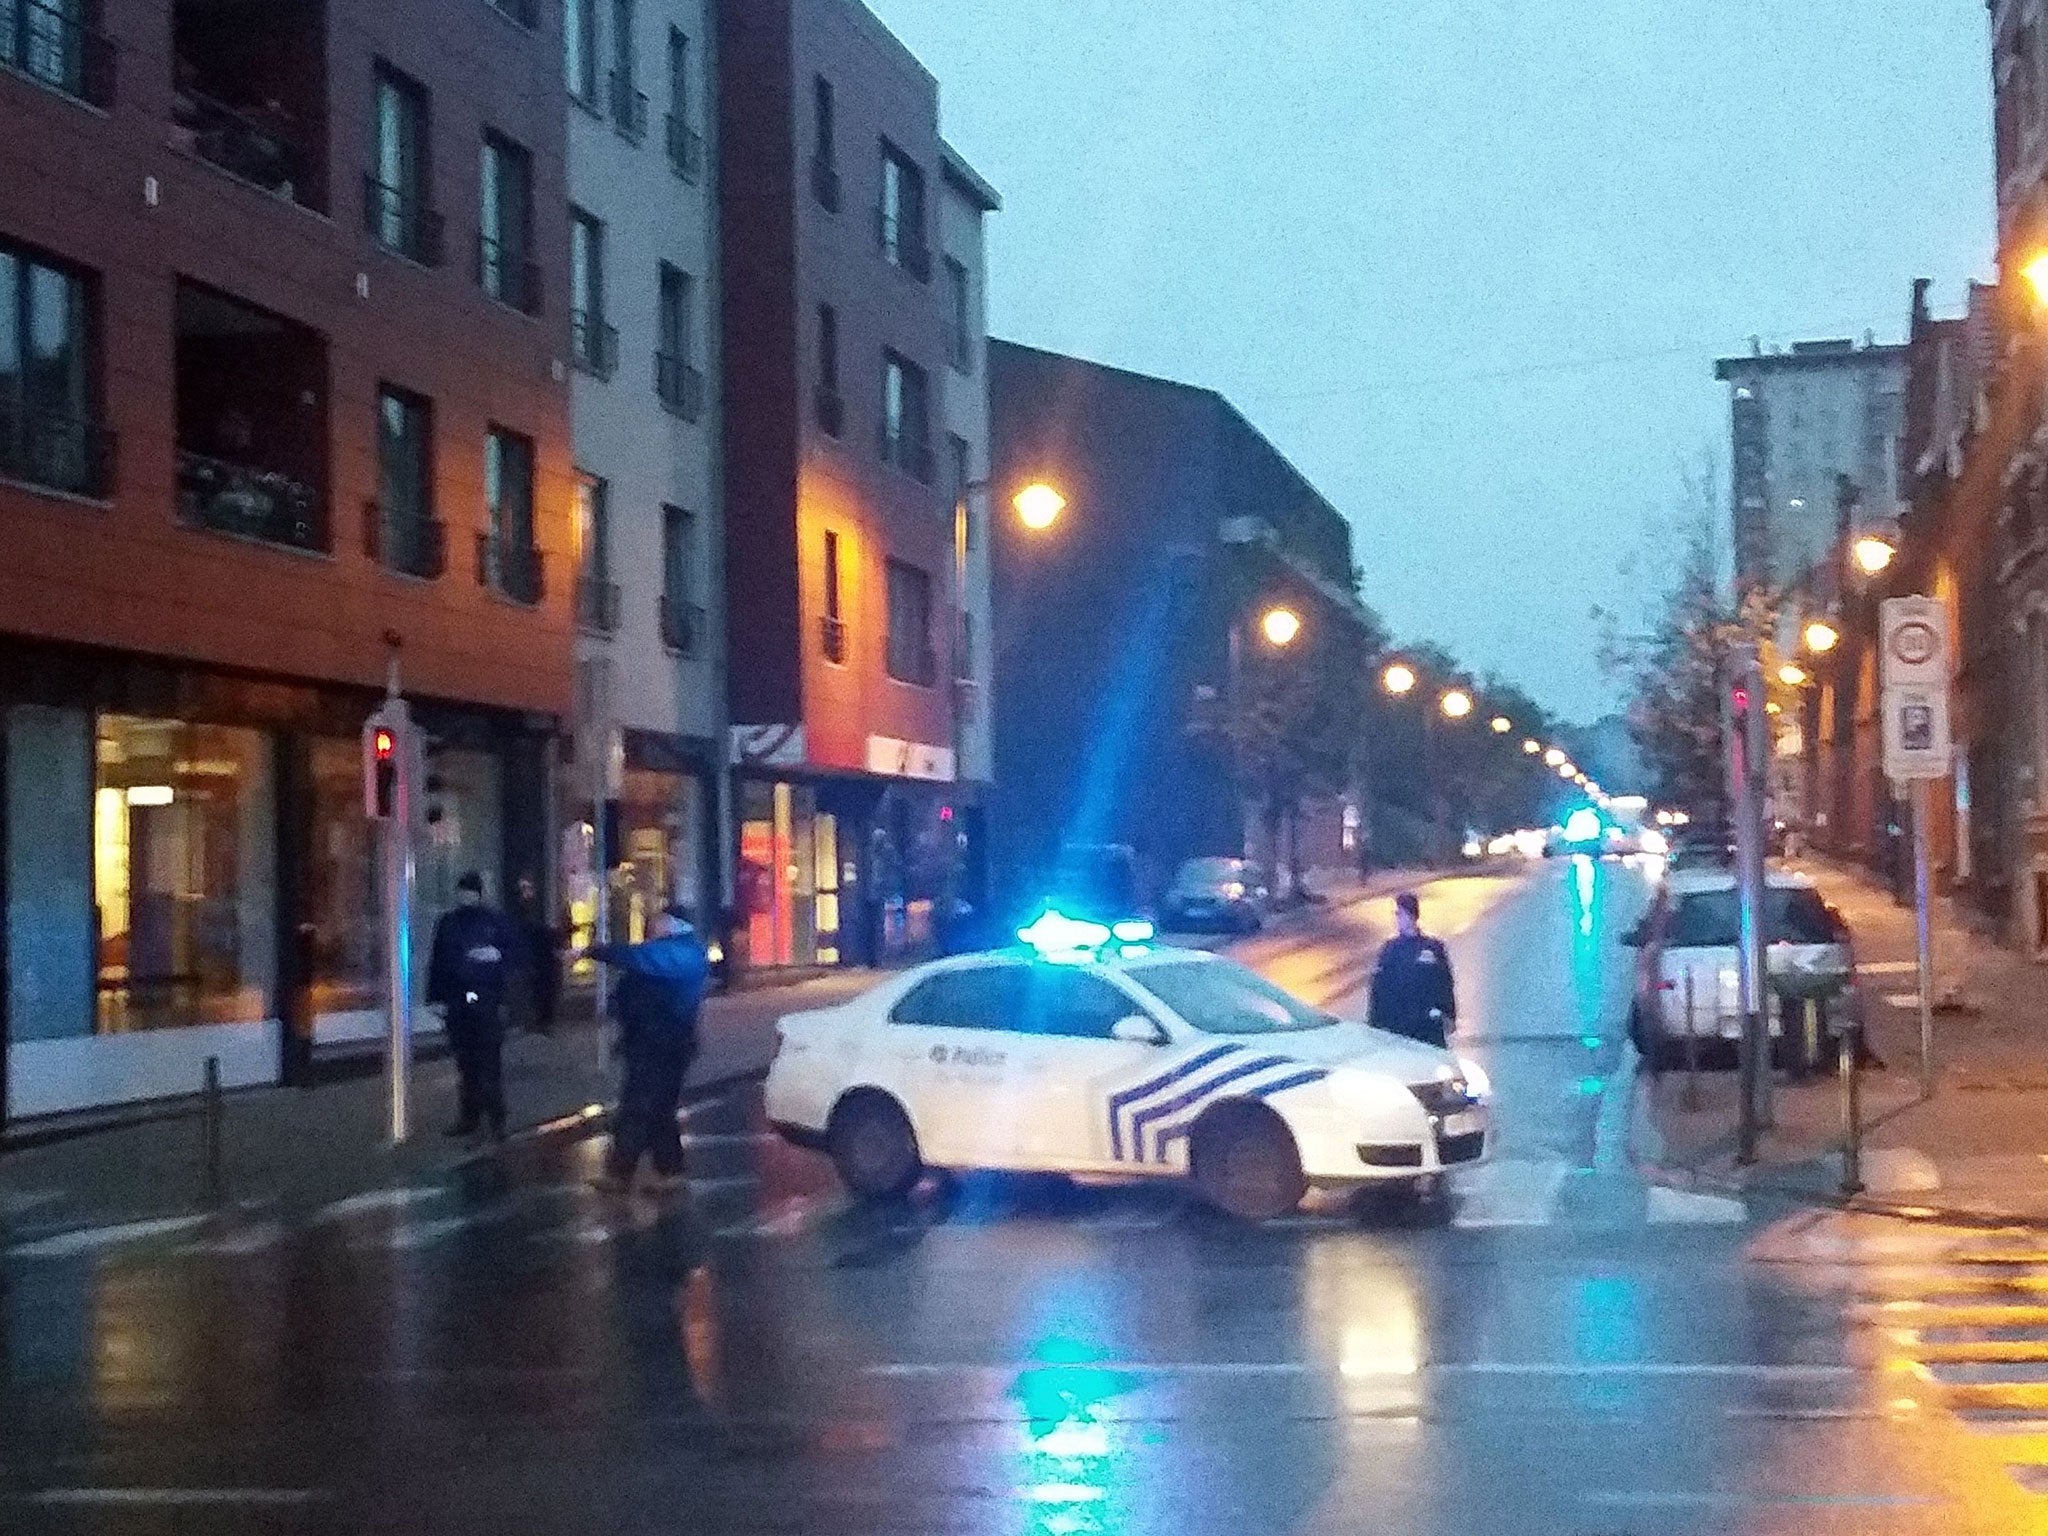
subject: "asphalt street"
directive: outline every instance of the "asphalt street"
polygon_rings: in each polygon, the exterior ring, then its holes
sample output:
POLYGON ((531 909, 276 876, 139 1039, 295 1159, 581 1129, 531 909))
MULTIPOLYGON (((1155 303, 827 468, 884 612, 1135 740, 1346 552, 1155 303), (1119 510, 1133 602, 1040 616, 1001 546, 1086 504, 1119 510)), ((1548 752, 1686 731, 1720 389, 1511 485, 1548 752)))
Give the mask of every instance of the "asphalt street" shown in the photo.
MULTIPOLYGON (((688 1197, 619 1201, 587 1189, 597 1144, 522 1148, 443 1187, 375 1192, 324 1206, 66 1232, 0 1252, 0 1531, 978 1533, 1029 1536, 1316 1532, 1635 1536, 1736 1532, 1973 1533, 2048 1531, 2048 1251, 2037 1236, 1835 1216, 1647 1185, 1632 1163, 1634 1063, 1623 1038, 1629 963, 1617 940, 1646 900, 1648 876, 1619 864, 1563 863, 1437 881, 1423 890, 1426 922, 1450 942, 1467 1020, 1456 1044, 1490 1071, 1496 1089, 1497 1153, 1433 1205, 1324 1206, 1254 1229, 1219 1219, 1174 1190, 1077 1189, 1059 1181, 974 1178, 890 1210, 850 1206, 823 1160, 766 1136, 753 1089, 691 1111, 688 1197)), ((1355 1004, 1390 914, 1381 904, 1240 946, 1269 975, 1322 1003, 1355 1004)))

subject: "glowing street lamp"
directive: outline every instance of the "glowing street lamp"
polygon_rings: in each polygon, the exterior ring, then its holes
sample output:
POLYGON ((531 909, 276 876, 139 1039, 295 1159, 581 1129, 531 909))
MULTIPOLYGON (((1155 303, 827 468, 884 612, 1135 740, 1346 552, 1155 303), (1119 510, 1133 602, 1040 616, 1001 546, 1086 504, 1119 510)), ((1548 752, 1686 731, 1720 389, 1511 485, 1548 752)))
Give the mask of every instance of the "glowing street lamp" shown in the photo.
POLYGON ((1536 740, 1532 738, 1522 741, 1522 750, 1525 755, 1537 756, 1543 751, 1541 744, 1536 740))
POLYGON ((1566 760, 1556 765, 1556 770, 1560 778, 1570 782, 1577 778, 1576 769, 1566 760))
POLYGON ((1390 695, 1402 696, 1411 692, 1417 684, 1417 677, 1413 669, 1406 664, 1397 662, 1390 665, 1383 672, 1381 681, 1383 689, 1390 695))
POLYGON ((1275 606, 1265 611, 1260 622, 1261 631, 1268 643, 1277 648, 1284 648, 1292 644, 1300 634, 1302 627, 1302 619, 1294 610, 1285 606, 1275 606))
POLYGON ((1831 651, 1839 644, 1840 634, 1834 625, 1825 620, 1817 619, 1806 624, 1803 633, 1804 646, 1811 655, 1822 655, 1831 651))
POLYGON ((1778 669, 1778 680, 1788 687, 1796 688, 1804 686, 1809 680, 1809 674, 1805 669, 1795 663, 1787 662, 1778 669))
POLYGON ((1451 689, 1443 694, 1440 700, 1440 707, 1443 714, 1447 719, 1457 720, 1465 718, 1472 713, 1474 705, 1470 694, 1461 689, 1451 689))
POLYGON ((2021 269, 2034 295, 2037 304, 2048 305, 2048 250, 2033 256, 2021 269))
POLYGON ((1890 566, 1896 554, 1895 546, 1890 539, 1874 534, 1869 534, 1856 538, 1851 546, 1851 556, 1859 570, 1866 576, 1877 576, 1890 566))
POLYGON ((1560 748, 1550 747, 1544 754, 1544 761, 1546 765, 1556 769, 1567 765, 1567 756, 1560 748))
POLYGON ((1513 728, 1512 721, 1504 715, 1497 715, 1490 721, 1490 728, 1496 735, 1505 735, 1510 733, 1513 728))
POLYGON ((1041 532, 1051 528, 1067 507, 1066 499, 1056 488, 1042 481, 1036 481, 1022 487, 1013 498, 1013 505, 1020 520, 1027 529, 1041 532))

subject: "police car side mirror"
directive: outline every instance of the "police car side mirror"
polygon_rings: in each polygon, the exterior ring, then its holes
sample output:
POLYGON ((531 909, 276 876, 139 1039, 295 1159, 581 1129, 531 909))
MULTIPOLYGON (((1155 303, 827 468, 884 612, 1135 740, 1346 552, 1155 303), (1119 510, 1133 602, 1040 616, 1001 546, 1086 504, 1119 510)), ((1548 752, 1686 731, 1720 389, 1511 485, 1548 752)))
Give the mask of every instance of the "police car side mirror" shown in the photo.
POLYGON ((1158 1046, 1168 1043, 1168 1037, 1163 1027, 1154 1020, 1139 1014, 1118 1019, 1112 1026, 1110 1034, 1112 1039, 1117 1041, 1158 1046))

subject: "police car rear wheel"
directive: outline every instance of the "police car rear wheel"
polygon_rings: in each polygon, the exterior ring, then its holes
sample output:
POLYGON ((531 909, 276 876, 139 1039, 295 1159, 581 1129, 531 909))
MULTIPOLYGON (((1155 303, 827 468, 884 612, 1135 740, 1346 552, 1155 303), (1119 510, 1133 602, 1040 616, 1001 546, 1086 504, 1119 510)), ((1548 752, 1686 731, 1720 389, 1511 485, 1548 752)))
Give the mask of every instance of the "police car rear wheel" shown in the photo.
POLYGON ((883 1093, 864 1093, 849 1097, 833 1113, 827 1135, 829 1149, 841 1178, 851 1192, 864 1198, 881 1199, 901 1196, 913 1188, 924 1173, 914 1131, 900 1105, 883 1093))
POLYGON ((1307 1185, 1293 1137, 1284 1124, 1264 1106, 1232 1105, 1211 1112, 1197 1127, 1193 1141, 1193 1170, 1195 1182, 1206 1200, 1227 1214, 1246 1221, 1268 1220, 1294 1212, 1306 1194, 1307 1185))

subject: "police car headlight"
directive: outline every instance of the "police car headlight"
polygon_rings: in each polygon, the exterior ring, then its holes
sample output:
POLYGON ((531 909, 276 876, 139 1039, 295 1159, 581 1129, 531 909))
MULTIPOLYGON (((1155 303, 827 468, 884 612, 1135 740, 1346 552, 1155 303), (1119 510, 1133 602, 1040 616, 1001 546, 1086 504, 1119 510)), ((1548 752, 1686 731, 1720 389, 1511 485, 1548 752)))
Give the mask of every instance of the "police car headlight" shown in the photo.
POLYGON ((1459 1065, 1472 1096, 1481 1100, 1490 1100, 1492 1096, 1492 1085, 1489 1076, 1480 1065, 1468 1058, 1458 1057, 1459 1065))
POLYGON ((1328 1082, 1333 1096, 1344 1109, 1354 1114, 1369 1114, 1412 1109, 1412 1100, 1407 1086, 1393 1077, 1367 1071, 1339 1069, 1332 1072, 1328 1082))

